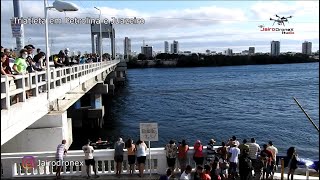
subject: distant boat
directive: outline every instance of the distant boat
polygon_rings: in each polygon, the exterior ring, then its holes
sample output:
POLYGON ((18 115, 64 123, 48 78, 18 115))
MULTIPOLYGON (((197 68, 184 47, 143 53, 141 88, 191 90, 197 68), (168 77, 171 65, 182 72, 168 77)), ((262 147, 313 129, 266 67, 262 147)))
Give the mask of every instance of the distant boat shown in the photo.
POLYGON ((96 142, 97 143, 91 143, 91 147, 92 145, 94 149, 111 149, 109 148, 113 147, 113 143, 112 142, 102 141, 100 143, 96 142))

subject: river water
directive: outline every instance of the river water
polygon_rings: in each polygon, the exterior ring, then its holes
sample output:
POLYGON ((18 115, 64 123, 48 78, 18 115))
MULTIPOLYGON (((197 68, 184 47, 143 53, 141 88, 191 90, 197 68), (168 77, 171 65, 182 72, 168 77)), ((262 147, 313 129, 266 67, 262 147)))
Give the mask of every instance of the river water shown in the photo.
POLYGON ((99 130, 79 130, 87 137, 77 135, 74 131, 74 143, 78 144, 80 140, 99 137, 111 139, 121 136, 125 139, 130 137, 137 141, 139 137, 139 123, 146 122, 157 122, 159 129, 159 141, 150 143, 152 147, 162 147, 172 139, 179 141, 186 139, 191 146, 198 139, 206 144, 213 137, 219 144, 234 135, 241 141, 246 138, 248 141, 253 136, 261 146, 271 140, 278 149, 280 154, 285 154, 287 149, 291 146, 295 146, 299 155, 306 158, 319 159, 319 134, 293 100, 295 96, 300 103, 319 127, 319 63, 306 63, 303 64, 261 65, 217 67, 177 68, 161 68, 129 69, 127 73, 127 82, 125 86, 119 89, 114 97, 104 99, 106 108, 105 127, 99 130))

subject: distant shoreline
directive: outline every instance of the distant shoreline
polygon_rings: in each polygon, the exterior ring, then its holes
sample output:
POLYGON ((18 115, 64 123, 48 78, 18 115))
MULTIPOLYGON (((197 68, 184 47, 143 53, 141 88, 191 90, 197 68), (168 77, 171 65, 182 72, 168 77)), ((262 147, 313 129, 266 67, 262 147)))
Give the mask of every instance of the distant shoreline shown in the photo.
POLYGON ((311 58, 306 55, 299 54, 294 56, 290 55, 271 56, 267 55, 245 56, 226 56, 222 55, 206 56, 186 56, 182 55, 175 59, 167 60, 168 59, 145 60, 140 60, 134 59, 128 61, 127 64, 128 69, 141 68, 168 68, 191 67, 215 67, 228 66, 251 65, 257 65, 280 64, 306 63, 319 62, 319 59, 311 58))

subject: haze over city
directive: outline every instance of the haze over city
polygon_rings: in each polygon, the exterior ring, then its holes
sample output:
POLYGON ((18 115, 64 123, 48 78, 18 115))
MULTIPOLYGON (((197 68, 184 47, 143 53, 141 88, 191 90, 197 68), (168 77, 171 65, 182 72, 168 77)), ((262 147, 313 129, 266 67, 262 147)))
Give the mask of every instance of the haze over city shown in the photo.
MULTIPOLYGON (((114 26, 116 33, 116 51, 123 54, 123 39, 128 36, 131 40, 132 51, 140 52, 143 41, 150 46, 153 46, 153 51, 164 51, 164 41, 171 43, 176 39, 179 43, 179 51, 205 52, 208 49, 214 51, 221 52, 228 48, 233 49, 233 52, 240 52, 248 49, 249 45, 255 47, 255 52, 270 52, 270 41, 275 40, 281 42, 281 52, 291 51, 296 52, 301 52, 301 45, 304 40, 312 42, 312 51, 317 51, 319 47, 319 6, 318 1, 282 1, 278 2, 270 1, 263 2, 255 1, 223 1, 175 1, 171 2, 167 1, 156 1, 152 2, 142 1, 122 1, 118 2, 112 1, 87 1, 77 0, 71 1, 79 7, 79 11, 62 13, 52 10, 49 11, 49 18, 84 18, 88 17, 93 18, 99 18, 99 11, 93 7, 99 7, 102 12, 102 19, 115 17, 122 18, 143 18, 146 24, 122 25, 116 24, 114 26), (282 34, 279 32, 262 32, 258 26, 263 25, 266 27, 283 27, 276 24, 272 26, 273 22, 268 20, 276 14, 283 16, 293 16, 286 25, 285 28, 294 28, 294 34, 282 34)), ((91 51, 90 28, 90 24, 49 24, 49 42, 53 53, 57 53, 60 49, 68 48, 72 51, 91 51)), ((13 16, 13 6, 12 1, 2 1, 1 12, 1 28, 2 36, 1 45, 6 47, 15 48, 15 40, 12 36, 10 24, 10 20, 13 16)), ((41 49, 45 49, 44 24, 24 24, 25 40, 25 44, 33 44, 41 49)), ((43 5, 43 1, 21 1, 21 5, 23 17, 44 18, 43 5)), ((107 39, 103 39, 104 52, 110 52, 110 41, 107 39)), ((49 5, 54 2, 49 0, 49 5)))

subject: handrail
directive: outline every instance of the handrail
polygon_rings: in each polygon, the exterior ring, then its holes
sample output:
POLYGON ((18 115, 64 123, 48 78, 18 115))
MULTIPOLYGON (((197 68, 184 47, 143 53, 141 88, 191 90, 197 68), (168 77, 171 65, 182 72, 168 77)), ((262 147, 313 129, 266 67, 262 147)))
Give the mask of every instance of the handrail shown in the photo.
MULTIPOLYGON (((14 78, 2 75, 1 76, 1 108, 7 110, 14 104, 26 102, 26 101, 30 96, 35 97, 42 93, 47 93, 46 71, 37 71, 31 73, 20 75, 15 75, 14 78)), ((68 83, 73 80, 78 79, 81 83, 81 77, 89 75, 101 69, 108 67, 109 65, 116 64, 120 62, 119 60, 115 60, 111 61, 99 62, 94 63, 78 64, 69 67, 55 68, 50 69, 51 76, 50 83, 50 88, 53 89, 64 84, 68 83)))

